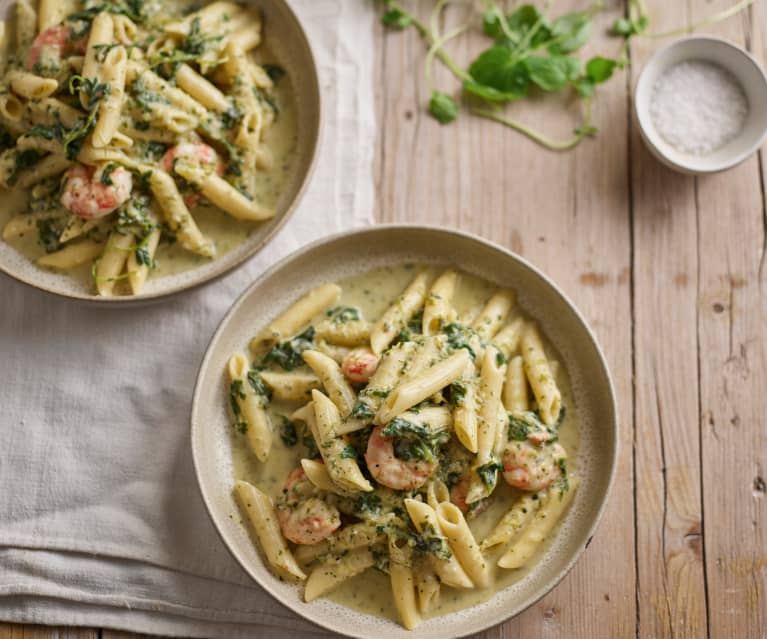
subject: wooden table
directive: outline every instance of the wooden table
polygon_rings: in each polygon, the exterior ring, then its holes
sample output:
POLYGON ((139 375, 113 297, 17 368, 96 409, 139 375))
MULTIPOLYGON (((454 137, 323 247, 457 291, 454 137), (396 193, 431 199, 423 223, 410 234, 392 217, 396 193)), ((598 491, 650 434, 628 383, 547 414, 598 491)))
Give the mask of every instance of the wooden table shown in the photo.
MULTIPOLYGON (((593 326, 609 360, 620 407, 620 460, 608 508, 598 533, 575 568, 553 592, 515 619, 481 637, 680 637, 767 638, 767 219, 765 150, 724 174, 699 179, 674 173, 657 163, 645 149, 629 114, 630 92, 641 65, 661 41, 637 39, 631 53, 634 68, 600 88, 594 110, 599 136, 562 155, 544 150, 511 131, 466 115, 450 126, 441 126, 422 112, 427 96, 421 72, 424 49, 414 32, 384 34, 379 27, 376 87, 380 127, 375 176, 378 194, 377 219, 384 222, 423 222, 472 231, 510 248, 536 264, 562 286, 593 326)), ((654 31, 664 31, 695 22, 733 4, 733 0, 648 0, 654 31)), ((709 31, 747 47, 763 64, 767 55, 767 4, 762 0, 749 10, 709 31)), ((537 126, 566 137, 578 119, 577 105, 549 101, 515 107, 516 114, 537 126)), ((108 631, 0 625, 0 639, 23 638, 109 639, 137 637, 108 631)), ((618 43, 603 32, 620 11, 616 0, 600 18, 589 50, 617 54, 618 43)), ((450 49, 459 60, 468 60, 475 48, 461 40, 450 49)), ((556 10, 586 6, 580 0, 559 0, 556 10)), ((442 88, 456 88, 446 73, 436 77, 442 88)))

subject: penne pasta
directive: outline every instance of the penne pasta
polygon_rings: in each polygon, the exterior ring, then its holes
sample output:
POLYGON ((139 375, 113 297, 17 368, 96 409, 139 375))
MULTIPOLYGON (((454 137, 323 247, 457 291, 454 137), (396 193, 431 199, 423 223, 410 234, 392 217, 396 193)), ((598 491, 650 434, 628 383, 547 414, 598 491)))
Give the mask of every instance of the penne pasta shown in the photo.
POLYGON ((257 352, 266 345, 270 345, 295 335, 310 322, 312 318, 336 301, 341 293, 341 288, 335 284, 324 284, 311 290, 266 327, 267 328, 251 341, 250 347, 252 351, 257 352))
POLYGON ((527 524, 533 517, 541 505, 541 497, 537 494, 526 494, 521 497, 504 515, 489 534, 483 540, 480 546, 480 550, 484 551, 497 545, 505 544, 512 540, 527 524))
POLYGON ((306 579, 306 575, 298 565, 281 534, 272 500, 254 486, 244 481, 236 481, 234 493, 239 505, 254 529, 260 545, 270 564, 276 568, 282 573, 286 573, 300 580, 306 579))
POLYGON ((98 118, 92 135, 92 145, 96 148, 104 148, 110 144, 117 132, 120 116, 124 101, 124 94, 127 63, 127 54, 124 47, 119 46, 112 49, 106 54, 104 68, 102 75, 104 82, 108 83, 110 88, 108 95, 103 98, 98 113, 98 118))
POLYGON ((346 580, 360 573, 374 565, 374 558, 370 550, 366 548, 359 548, 337 557, 330 557, 312 571, 306 582, 304 600, 310 602, 333 590, 346 580))
POLYGON ((452 306, 452 301, 459 276, 456 271, 451 269, 446 271, 439 276, 432 286, 425 300, 422 327, 423 335, 435 335, 441 330, 442 326, 455 320, 457 314, 452 306))
POLYGON ((553 528, 561 519, 572 500, 579 484, 577 477, 571 476, 569 480, 569 489, 563 493, 555 488, 549 490, 545 502, 535 514, 532 520, 511 546, 505 552, 498 561, 498 566, 511 569, 523 567, 535 553, 543 542, 547 539, 553 528))
POLYGON ((557 386, 549 363, 547 359, 539 332, 535 324, 531 323, 525 327, 521 340, 522 355, 526 374, 538 406, 538 411, 545 424, 550 425, 556 424, 559 418, 561 407, 561 392, 557 386))
POLYGON ((36 100, 46 98, 50 96, 58 90, 58 83, 55 79, 42 77, 25 71, 11 71, 5 74, 11 89, 18 95, 29 100, 36 100))
POLYGON ((477 318, 472 322, 472 327, 482 339, 489 340, 496 334, 506 319, 514 304, 515 300, 515 296, 513 291, 509 289, 502 289, 497 292, 489 299, 477 318))
POLYGON ((36 261, 41 266, 62 270, 68 270, 91 262, 103 253, 105 243, 96 241, 84 240, 84 241, 68 245, 58 251, 44 255, 36 261))
POLYGON ((341 416, 346 416, 351 412, 355 401, 355 393, 351 386, 346 380, 338 364, 330 357, 318 351, 306 350, 302 355, 304 360, 318 377, 328 396, 338 408, 341 416))
POLYGON ((322 387, 322 383, 318 377, 313 374, 297 373, 286 373, 271 371, 263 371, 259 374, 263 380, 272 391, 275 399, 287 401, 306 401, 311 399, 311 391, 322 387))
POLYGON ((106 297, 112 296, 115 285, 120 278, 126 263, 129 253, 133 250, 135 239, 130 232, 122 232, 115 230, 110 235, 107 241, 106 246, 96 265, 96 284, 99 295, 106 297))
POLYGON ((411 282, 405 290, 374 325, 371 330, 370 340, 372 349, 375 354, 380 354, 389 346, 401 329, 405 326, 407 322, 423 304, 425 299, 429 277, 427 272, 420 272, 411 282))
POLYGON ((484 558, 474 537, 458 507, 449 502, 442 502, 437 507, 435 512, 440 531, 445 535, 456 558, 476 587, 483 588, 489 585, 491 577, 490 565, 484 558))
POLYGON ((132 252, 128 257, 127 268, 129 283, 133 294, 137 295, 141 293, 151 268, 154 262, 154 258, 159 244, 161 233, 160 228, 156 228, 150 232, 148 237, 142 247, 132 252))
POLYGON ((302 564, 307 564, 326 554, 339 554, 343 552, 360 548, 368 548, 385 540, 385 535, 379 531, 378 527, 368 522, 359 522, 361 523, 350 524, 343 527, 328 538, 316 544, 299 546, 295 552, 296 559, 302 564))
POLYGON ((376 424, 384 424, 449 385, 460 377, 471 359, 466 350, 460 350, 444 360, 425 370, 423 375, 410 381, 405 382, 395 387, 384 401, 373 421, 376 424))
POLYGON ((390 567, 389 567, 391 586, 395 604, 404 627, 412 631, 419 623, 421 619, 417 608, 414 577, 411 568, 410 549, 406 545, 400 549, 390 537, 389 544, 390 567))
POLYGON ((273 436, 269 418, 265 410, 266 402, 264 395, 256 390, 257 380, 251 371, 246 358, 238 353, 229 358, 228 373, 230 384, 230 398, 231 408, 235 416, 237 429, 245 434, 250 448, 260 462, 265 462, 268 457, 272 446, 273 436))
POLYGON ((503 404, 507 411, 511 412, 518 411, 525 411, 529 410, 529 396, 527 380, 524 368, 523 358, 520 356, 516 356, 509 361, 507 368, 506 376, 503 389, 503 404))

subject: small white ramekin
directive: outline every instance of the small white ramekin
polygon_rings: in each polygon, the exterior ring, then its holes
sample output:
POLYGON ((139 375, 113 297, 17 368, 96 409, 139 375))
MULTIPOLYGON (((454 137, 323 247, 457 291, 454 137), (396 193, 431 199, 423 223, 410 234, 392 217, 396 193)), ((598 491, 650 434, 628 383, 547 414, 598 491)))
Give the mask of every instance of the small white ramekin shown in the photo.
POLYGON ((663 163, 673 169, 686 173, 700 175, 726 170, 738 164, 757 151, 767 136, 767 78, 758 62, 744 50, 728 41, 707 36, 696 36, 679 40, 657 51, 645 65, 639 76, 634 94, 634 111, 642 137, 650 151, 663 163), (657 81, 668 69, 683 61, 701 60, 716 64, 732 73, 742 86, 749 104, 749 112, 743 128, 737 136, 721 147, 705 155, 697 155, 679 151, 666 142, 657 131, 650 114, 650 109, 654 88, 657 81))

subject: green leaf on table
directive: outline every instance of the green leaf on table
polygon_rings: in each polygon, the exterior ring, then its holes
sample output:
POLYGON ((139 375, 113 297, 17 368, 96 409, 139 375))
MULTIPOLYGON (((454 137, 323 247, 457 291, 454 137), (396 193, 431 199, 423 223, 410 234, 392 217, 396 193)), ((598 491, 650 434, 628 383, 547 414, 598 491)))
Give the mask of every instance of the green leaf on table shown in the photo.
POLYGON ((578 95, 584 98, 588 98, 593 96, 595 88, 595 84, 590 78, 586 77, 582 77, 573 82, 573 86, 578 95))
POLYGON ((611 31, 614 35, 624 37, 629 37, 640 34, 646 30, 649 24, 648 17, 643 15, 635 20, 631 20, 624 18, 619 18, 613 23, 611 31))
POLYGON ((510 32, 516 36, 517 41, 512 44, 518 44, 524 36, 540 22, 540 25, 528 46, 532 49, 536 48, 541 42, 548 40, 551 36, 550 27, 545 18, 537 8, 533 5, 527 5, 521 6, 508 16, 507 21, 510 32))
POLYGON ((413 16, 397 8, 390 8, 382 15, 382 21, 385 26, 396 29, 405 29, 413 23, 413 16))
POLYGON ((437 91, 433 91, 431 97, 429 104, 429 111, 433 117, 443 124, 449 123, 457 118, 459 111, 459 107, 455 100, 450 96, 444 93, 437 91))
POLYGON ((526 95, 530 79, 527 69, 524 63, 515 60, 510 50, 504 46, 494 46, 481 53, 468 69, 473 81, 465 82, 464 87, 466 91, 492 101, 502 102, 512 100, 526 95))
POLYGON ((537 56, 529 56, 524 62, 531 81, 545 91, 556 91, 561 89, 579 76, 580 62, 575 58, 564 56, 551 56, 547 57, 537 56))
POLYGON ((587 63, 585 68, 586 76, 595 84, 604 82, 610 78, 618 64, 616 60, 599 56, 597 56, 590 59, 587 63))
POLYGON ((591 32, 591 18, 589 14, 585 12, 576 12, 564 15, 554 21, 551 31, 551 35, 556 39, 555 43, 549 46, 549 51, 553 54, 565 54, 573 52, 579 49, 588 42, 591 32))

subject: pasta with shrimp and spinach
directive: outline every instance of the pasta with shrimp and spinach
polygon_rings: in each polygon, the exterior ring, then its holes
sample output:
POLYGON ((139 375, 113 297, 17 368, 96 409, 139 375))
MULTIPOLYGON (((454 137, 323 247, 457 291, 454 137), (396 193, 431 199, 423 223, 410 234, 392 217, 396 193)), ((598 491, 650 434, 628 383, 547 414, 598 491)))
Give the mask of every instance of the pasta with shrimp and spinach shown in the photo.
POLYGON ((518 308, 514 292, 458 270, 406 265, 384 268, 310 290, 251 340, 248 354, 234 353, 227 364, 229 410, 233 419, 234 492, 245 520, 276 574, 303 582, 306 602, 326 595, 344 604, 376 614, 389 614, 411 629, 422 619, 474 604, 516 580, 531 566, 567 509, 578 486, 575 459, 578 443, 576 419, 567 373, 555 358, 538 325, 518 308))
POLYGON ((42 267, 73 271, 89 267, 98 293, 106 297, 122 291, 138 294, 168 247, 194 257, 185 267, 204 262, 233 247, 234 240, 217 242, 216 223, 201 224, 201 220, 231 217, 241 229, 237 239, 244 239, 254 223, 272 218, 292 133, 279 127, 284 69, 276 65, 256 62, 262 35, 261 17, 257 9, 224 0, 198 7, 184 2, 104 0, 17 0, 11 28, 0 22, 0 183, 6 200, 17 213, 4 225, 3 239, 26 249, 42 267))

